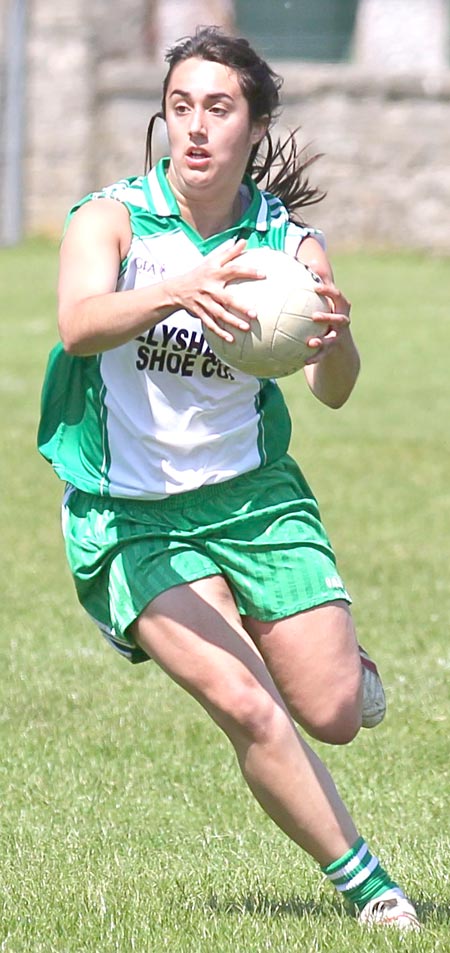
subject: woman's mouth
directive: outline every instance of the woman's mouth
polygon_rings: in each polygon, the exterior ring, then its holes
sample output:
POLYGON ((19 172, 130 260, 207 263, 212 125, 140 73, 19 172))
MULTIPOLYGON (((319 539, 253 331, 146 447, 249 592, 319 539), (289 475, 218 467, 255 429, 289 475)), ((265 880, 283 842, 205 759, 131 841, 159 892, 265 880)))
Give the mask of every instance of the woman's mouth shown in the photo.
POLYGON ((198 169, 207 167, 211 155, 204 149, 199 147, 190 147, 186 153, 186 162, 189 167, 198 169))

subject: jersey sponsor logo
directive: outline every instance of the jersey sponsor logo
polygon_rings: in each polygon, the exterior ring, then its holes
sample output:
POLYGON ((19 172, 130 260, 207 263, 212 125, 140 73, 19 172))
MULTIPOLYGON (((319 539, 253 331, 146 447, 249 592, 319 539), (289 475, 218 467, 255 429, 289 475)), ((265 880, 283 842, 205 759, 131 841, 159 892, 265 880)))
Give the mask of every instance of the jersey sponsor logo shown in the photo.
POLYGON ((162 263, 159 264, 142 257, 137 256, 135 260, 137 272, 141 272, 146 273, 147 276, 153 276, 155 280, 163 280, 166 274, 166 266, 162 263))
POLYGON ((222 379, 233 380, 235 379, 229 366, 219 360, 209 346, 203 334, 188 328, 177 326, 171 326, 163 323, 149 330, 146 334, 137 336, 136 341, 140 342, 137 348, 136 367, 138 371, 165 372, 191 378, 197 369, 203 378, 209 378, 216 376, 222 379))

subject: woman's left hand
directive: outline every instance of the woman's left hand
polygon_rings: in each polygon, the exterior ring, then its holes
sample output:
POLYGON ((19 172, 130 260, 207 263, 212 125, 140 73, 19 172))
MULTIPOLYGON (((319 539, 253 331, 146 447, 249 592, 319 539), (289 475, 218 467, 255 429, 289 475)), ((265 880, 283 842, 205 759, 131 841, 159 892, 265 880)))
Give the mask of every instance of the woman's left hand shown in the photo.
POLYGON ((330 279, 323 279, 321 284, 316 287, 317 292, 329 300, 331 307, 331 312, 318 311, 313 314, 313 319, 329 328, 323 337, 311 337, 308 341, 308 346, 317 350, 306 363, 308 365, 320 362, 333 349, 340 343, 350 325, 350 316, 351 304, 342 293, 330 279))
POLYGON ((323 403, 330 407, 337 408, 343 405, 350 395, 358 376, 360 365, 359 355, 352 337, 350 326, 350 303, 335 284, 331 266, 324 251, 314 238, 308 238, 301 245, 301 260, 320 278, 321 283, 317 285, 317 291, 328 299, 331 308, 330 312, 318 311, 314 314, 314 319, 324 324, 327 330, 323 338, 311 336, 308 343, 312 350, 311 358, 305 364, 304 371, 308 385, 315 396, 323 403))

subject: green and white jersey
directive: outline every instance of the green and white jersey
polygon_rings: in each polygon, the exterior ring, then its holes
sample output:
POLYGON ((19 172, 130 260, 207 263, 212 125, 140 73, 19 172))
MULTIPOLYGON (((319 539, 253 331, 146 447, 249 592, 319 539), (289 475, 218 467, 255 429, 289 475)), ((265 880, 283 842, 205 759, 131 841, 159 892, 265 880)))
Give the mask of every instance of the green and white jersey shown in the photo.
MULTIPOLYGON (((120 347, 90 357, 68 356, 59 343, 50 354, 42 396, 42 411, 38 437, 39 449, 60 478, 89 493, 113 497, 156 499, 223 481, 276 460, 287 451, 292 424, 281 392, 275 380, 262 380, 229 367, 218 360, 206 342, 200 320, 181 309, 148 331, 120 347)), ((122 263, 117 285, 117 291, 142 288, 189 271, 200 263, 203 256, 224 243, 244 237, 249 248, 266 244, 294 254, 301 240, 311 233, 321 241, 321 233, 290 223, 286 209, 276 197, 258 189, 250 178, 243 180, 242 191, 244 211, 239 221, 226 231, 205 240, 183 220, 166 177, 168 159, 161 160, 148 176, 125 179, 85 198, 72 209, 69 218, 84 202, 110 197, 123 203, 129 211, 133 239, 127 257, 122 263)))

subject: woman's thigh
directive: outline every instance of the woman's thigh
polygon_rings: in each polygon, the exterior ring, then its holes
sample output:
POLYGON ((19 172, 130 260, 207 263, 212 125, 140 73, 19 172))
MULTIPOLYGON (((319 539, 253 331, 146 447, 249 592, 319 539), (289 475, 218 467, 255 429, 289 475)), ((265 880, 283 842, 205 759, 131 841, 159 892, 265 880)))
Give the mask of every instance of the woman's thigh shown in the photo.
POLYGON ((342 601, 334 601, 280 620, 265 623, 247 616, 244 621, 245 627, 251 636, 294 719, 314 737, 335 744, 346 743, 355 736, 361 725, 361 664, 354 626, 348 605, 342 601))
POLYGON ((271 677, 256 645, 244 628, 231 593, 223 577, 214 576, 171 588, 154 599, 133 623, 132 633, 135 640, 172 678, 198 700, 227 733, 240 722, 242 726, 263 725, 275 705, 286 716, 287 710, 271 677))

